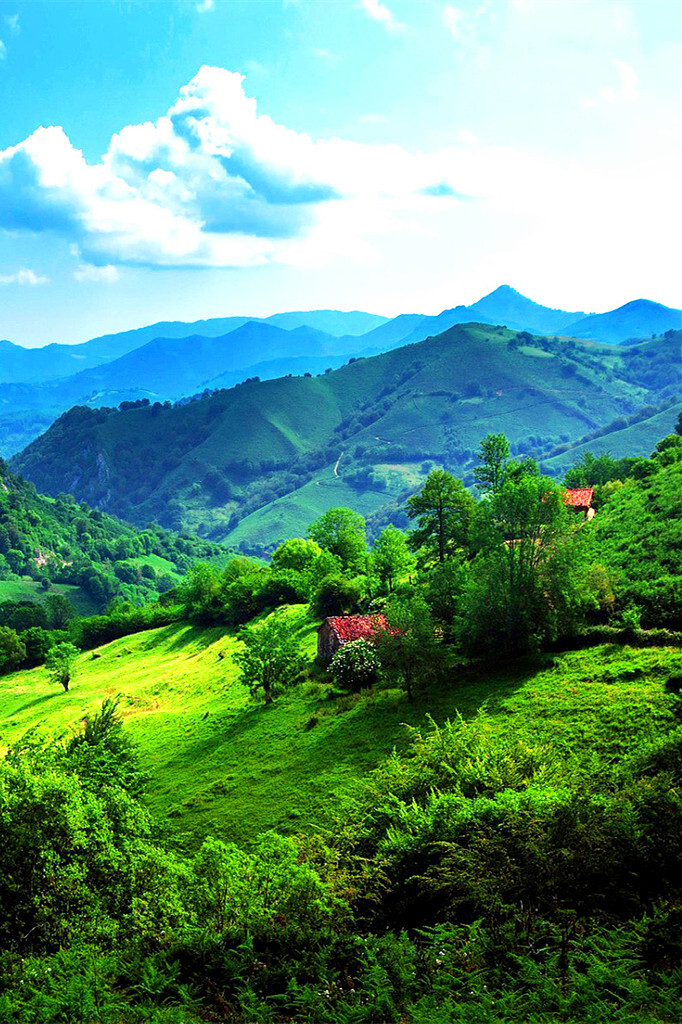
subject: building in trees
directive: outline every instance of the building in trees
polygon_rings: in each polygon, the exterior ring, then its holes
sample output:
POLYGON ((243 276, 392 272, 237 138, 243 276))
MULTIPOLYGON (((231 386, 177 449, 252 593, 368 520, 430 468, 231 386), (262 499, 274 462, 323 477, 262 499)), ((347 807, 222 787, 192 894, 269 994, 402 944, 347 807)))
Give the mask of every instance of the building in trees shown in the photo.
POLYGON ((593 518, 595 514, 595 510, 592 504, 594 493, 594 488, 567 488, 563 494, 563 501, 565 506, 583 518, 589 520, 593 518))
POLYGON ((338 649, 345 644, 361 639, 372 640, 376 638, 388 629, 388 621, 384 615, 374 615, 332 616, 326 618, 318 630, 317 654, 319 659, 325 664, 329 663, 338 649))

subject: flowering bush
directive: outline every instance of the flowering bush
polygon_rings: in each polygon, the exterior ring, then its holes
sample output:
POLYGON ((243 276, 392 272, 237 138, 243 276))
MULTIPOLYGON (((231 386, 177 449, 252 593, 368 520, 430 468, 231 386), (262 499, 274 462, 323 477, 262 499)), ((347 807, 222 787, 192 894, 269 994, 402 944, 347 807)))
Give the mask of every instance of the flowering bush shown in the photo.
POLYGON ((345 644, 338 649, 333 658, 330 665, 330 671, 335 681, 339 686, 353 690, 357 690, 370 686, 376 679, 379 667, 379 659, 373 644, 362 638, 345 644))

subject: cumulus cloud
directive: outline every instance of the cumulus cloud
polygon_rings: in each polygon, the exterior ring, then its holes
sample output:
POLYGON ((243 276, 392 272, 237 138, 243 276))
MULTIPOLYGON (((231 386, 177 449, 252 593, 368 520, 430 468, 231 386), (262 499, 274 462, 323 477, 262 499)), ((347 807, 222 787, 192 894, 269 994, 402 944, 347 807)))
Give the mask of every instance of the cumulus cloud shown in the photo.
POLYGON ((209 12, 213 10, 215 6, 215 0, 200 0, 196 4, 196 9, 198 13, 205 13, 209 12))
POLYGON ((0 60, 5 60, 7 53, 7 49, 5 44, 0 38, 0 60))
POLYGON ((360 7, 369 18, 381 24, 390 31, 404 31, 405 25, 396 19, 389 8, 378 0, 360 0, 360 7))
POLYGON ((5 285, 9 285, 13 284, 22 285, 35 286, 48 283, 49 279, 48 277, 37 274, 31 269, 23 268, 12 274, 0 274, 0 284, 5 285))
POLYGON ((119 273, 117 267, 112 265, 95 266, 91 264, 80 264, 72 275, 76 281, 115 283, 119 278, 119 273))
MULTIPOLYGON (((319 140, 285 127, 257 112, 256 101, 245 94, 241 74, 205 65, 181 92, 170 110, 156 121, 127 126, 113 136, 100 163, 88 163, 60 126, 40 127, 22 142, 0 152, 0 228, 57 233, 76 245, 80 262, 98 268, 123 264, 158 266, 249 266, 270 262, 310 262, 331 257, 335 247, 347 255, 367 253, 366 238, 402 216, 417 223, 420 209, 437 198, 484 194, 490 190, 489 153, 464 145, 430 153, 410 153, 396 145, 368 145, 335 138, 319 140)), ((504 161, 508 166, 515 158, 505 151, 504 161)))

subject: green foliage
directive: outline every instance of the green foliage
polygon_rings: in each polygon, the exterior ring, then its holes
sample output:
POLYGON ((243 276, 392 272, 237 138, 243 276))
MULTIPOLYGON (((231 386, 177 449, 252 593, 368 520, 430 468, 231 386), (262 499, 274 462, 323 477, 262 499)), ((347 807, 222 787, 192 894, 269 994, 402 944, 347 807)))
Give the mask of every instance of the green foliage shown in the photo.
POLYGON ((255 693, 262 688, 265 703, 270 704, 278 693, 295 683, 304 665, 297 639, 291 632, 285 618, 270 617, 262 623, 243 630, 240 634, 243 647, 235 653, 234 660, 242 674, 242 681, 255 693))
POLYGON ((329 667, 329 671, 337 684, 346 689, 357 691, 372 685, 376 681, 380 664, 375 645, 364 639, 360 639, 343 644, 335 653, 329 667))
POLYGON ((508 439, 504 434, 495 434, 489 433, 481 442, 478 453, 479 466, 474 470, 474 478, 481 493, 496 493, 500 488, 505 478, 507 466, 511 454, 508 439))
POLYGON ((409 548, 405 534, 395 526, 389 525, 382 532, 373 547, 370 556, 370 571, 377 578, 384 593, 391 593, 402 578, 415 569, 416 561, 409 548))
POLYGON ((281 543, 274 552, 272 558, 273 567, 279 570, 293 570, 299 572, 303 572, 310 569, 322 553, 322 548, 315 540, 303 538, 292 538, 281 543))
POLYGON ((517 478, 510 476, 478 506, 474 530, 475 543, 479 550, 473 562, 462 609, 462 636, 468 648, 479 653, 518 652, 536 649, 545 642, 575 629, 586 606, 590 602, 586 548, 563 503, 560 489, 546 478, 523 474, 517 478))
POLYGON ((358 579, 349 579, 339 574, 331 574, 324 577, 317 586, 312 597, 311 606, 315 615, 321 619, 333 615, 349 614, 357 610, 363 595, 363 589, 361 583, 358 579))
POLYGON ((69 689, 69 685, 73 677, 75 661, 79 653, 78 649, 70 642, 60 642, 51 647, 46 657, 45 665, 50 681, 61 685, 66 693, 69 689))
POLYGON ((666 444, 644 463, 647 471, 628 478, 621 483, 606 484, 602 490, 601 506, 596 516, 583 530, 591 559, 604 565, 609 577, 614 595, 611 612, 617 615, 630 605, 639 609, 642 627, 648 628, 661 626, 674 630, 682 629, 682 507, 679 500, 682 489, 682 449, 676 444, 666 444))
POLYGON ((344 570, 356 570, 361 567, 366 555, 366 545, 365 522, 362 516, 347 508, 332 508, 309 526, 309 537, 322 548, 339 558, 344 570))
POLYGON ((378 644, 381 660, 387 666, 398 672, 409 701, 413 699, 415 685, 425 686, 434 680, 444 668, 444 654, 441 642, 428 606, 421 596, 405 599, 393 598, 386 607, 388 629, 380 635, 378 644))
POLYGON ((435 558, 441 563, 459 549, 465 546, 475 503, 460 481, 444 470, 435 469, 430 472, 422 490, 407 500, 407 515, 417 521, 417 527, 410 535, 410 544, 414 551, 424 550, 427 558, 435 558))
POLYGON ((26 657, 27 650, 25 644, 19 637, 15 630, 5 626, 0 626, 0 673, 11 671, 19 665, 26 657))

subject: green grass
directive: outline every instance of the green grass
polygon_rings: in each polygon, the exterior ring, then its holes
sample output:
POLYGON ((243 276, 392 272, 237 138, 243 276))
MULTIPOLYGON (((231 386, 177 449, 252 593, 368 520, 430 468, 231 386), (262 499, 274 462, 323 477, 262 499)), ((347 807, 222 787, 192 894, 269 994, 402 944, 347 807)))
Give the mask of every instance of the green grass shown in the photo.
POLYGON ((544 473, 561 474, 581 460, 586 451, 596 455, 607 453, 616 458, 621 458, 635 454, 649 455, 663 437, 673 432, 676 421, 682 409, 682 404, 675 404, 667 409, 628 427, 611 431, 605 435, 575 446, 566 452, 543 461, 540 467, 544 473))
MULTIPOLYGON (((625 756, 634 736, 653 734, 670 720, 672 699, 663 687, 669 673, 682 671, 682 652, 669 649, 600 648, 486 670, 454 671, 448 680, 409 703, 401 690, 385 683, 360 695, 335 695, 316 669, 311 678, 278 698, 271 708, 254 701, 239 680, 230 655, 236 644, 235 636, 220 628, 205 629, 179 624, 130 636, 80 656, 72 688, 67 695, 49 683, 43 667, 3 677, 0 689, 0 746, 5 747, 35 727, 52 735, 67 735, 107 697, 118 696, 127 729, 139 747, 143 764, 150 776, 148 803, 156 818, 168 824, 179 841, 192 848, 208 833, 246 845, 268 827, 287 833, 324 826, 358 783, 393 750, 405 750, 411 738, 407 726, 426 727, 430 715, 439 723, 458 714, 469 717, 485 707, 493 729, 517 732, 530 743, 548 743, 591 774, 596 764, 625 756)), ((315 626, 300 607, 277 612, 288 617, 312 663, 316 641, 315 626)))
POLYGON ((50 595, 62 595, 70 601, 79 615, 90 615, 97 614, 99 609, 97 604, 86 591, 77 586, 66 584, 51 584, 49 590, 44 591, 39 583, 29 578, 23 578, 16 580, 0 580, 0 601, 28 601, 41 602, 50 595))

